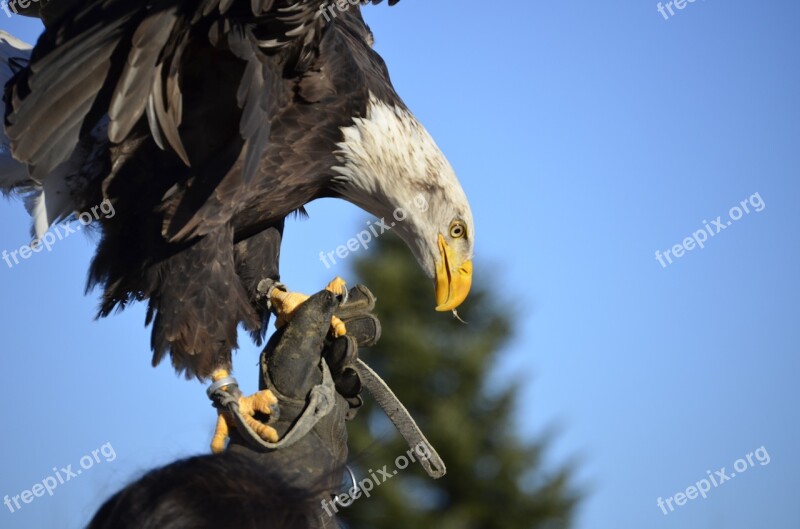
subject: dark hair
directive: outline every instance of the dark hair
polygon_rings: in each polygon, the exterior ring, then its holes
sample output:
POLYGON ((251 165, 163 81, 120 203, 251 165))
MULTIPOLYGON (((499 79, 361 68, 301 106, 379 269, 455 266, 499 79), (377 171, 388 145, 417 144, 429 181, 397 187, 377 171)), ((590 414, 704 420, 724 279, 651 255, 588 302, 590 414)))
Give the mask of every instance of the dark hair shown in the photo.
POLYGON ((253 458, 228 452, 221 455, 199 456, 181 460, 151 471, 110 498, 97 512, 87 529, 304 529, 312 527, 336 527, 335 520, 321 518, 320 495, 287 487, 268 468, 253 458))

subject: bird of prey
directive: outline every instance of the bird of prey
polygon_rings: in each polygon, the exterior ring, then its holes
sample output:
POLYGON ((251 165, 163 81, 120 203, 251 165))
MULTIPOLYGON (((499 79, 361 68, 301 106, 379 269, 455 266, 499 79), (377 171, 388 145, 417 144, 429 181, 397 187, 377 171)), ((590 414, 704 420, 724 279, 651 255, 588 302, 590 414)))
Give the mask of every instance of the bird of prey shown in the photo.
MULTIPOLYGON (((394 227, 434 284, 437 311, 453 311, 465 300, 471 286, 474 224, 467 198, 444 154, 395 92, 383 60, 372 48, 373 36, 361 16, 361 0, 40 0, 35 6, 46 28, 31 51, 9 38, 3 39, 4 149, 0 149, 0 191, 23 195, 33 218, 34 242, 53 224, 109 200, 116 214, 102 220, 102 233, 89 273, 87 288, 103 288, 99 317, 139 300, 148 302, 147 323, 152 325, 153 366, 169 355, 175 369, 189 378, 220 380, 229 374, 239 323, 261 339, 273 305, 285 320, 305 297, 273 288, 267 300, 258 289, 264 279, 279 280, 278 259, 285 218, 316 198, 341 197, 382 219, 422 195, 428 208, 407 208, 407 218, 394 227)), ((268 413, 269 395, 257 395, 242 408, 268 413)), ((275 431, 263 424, 258 434, 274 442, 275 431)), ((329 288, 342 291, 344 285, 334 280, 329 288)))

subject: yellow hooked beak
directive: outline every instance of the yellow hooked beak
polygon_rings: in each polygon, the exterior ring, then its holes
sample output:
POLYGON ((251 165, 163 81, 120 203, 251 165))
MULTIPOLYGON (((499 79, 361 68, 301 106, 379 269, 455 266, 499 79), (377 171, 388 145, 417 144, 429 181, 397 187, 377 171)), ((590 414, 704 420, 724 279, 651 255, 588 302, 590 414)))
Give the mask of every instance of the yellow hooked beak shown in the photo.
POLYGON ((440 233, 439 238, 439 247, 441 258, 436 267, 436 299, 437 305, 436 310, 442 312, 452 311, 462 304, 467 297, 471 289, 473 268, 471 259, 459 265, 453 251, 440 233))

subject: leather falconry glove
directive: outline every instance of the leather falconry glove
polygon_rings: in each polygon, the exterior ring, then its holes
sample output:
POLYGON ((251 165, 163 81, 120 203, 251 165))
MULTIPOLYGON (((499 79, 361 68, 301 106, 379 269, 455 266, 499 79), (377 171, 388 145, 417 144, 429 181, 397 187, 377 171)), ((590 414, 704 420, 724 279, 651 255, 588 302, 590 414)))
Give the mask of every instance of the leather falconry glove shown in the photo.
POLYGON ((288 486, 317 493, 325 500, 340 489, 348 454, 345 422, 353 418, 362 404, 362 384, 357 372, 358 348, 374 345, 379 340, 381 328, 379 321, 372 313, 376 299, 366 287, 359 285, 350 290, 345 303, 327 290, 314 295, 299 307, 292 320, 273 335, 261 355, 260 390, 269 389, 278 400, 276 413, 271 415, 267 424, 277 430, 280 447, 268 448, 264 442, 248 434, 246 429, 238 428, 232 431, 228 449, 251 456, 281 478, 288 486), (343 320, 349 330, 345 336, 331 338, 330 324, 333 314, 343 320))

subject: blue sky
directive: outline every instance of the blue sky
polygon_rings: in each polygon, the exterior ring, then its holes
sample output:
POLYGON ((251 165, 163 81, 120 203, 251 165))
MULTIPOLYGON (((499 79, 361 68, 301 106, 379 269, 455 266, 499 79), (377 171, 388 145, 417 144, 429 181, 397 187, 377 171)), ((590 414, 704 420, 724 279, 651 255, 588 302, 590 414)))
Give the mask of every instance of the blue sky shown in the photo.
MULTIPOLYGON (((696 0, 665 21, 654 2, 557 2, 527 1, 501 2, 405 0, 395 7, 371 7, 365 11, 398 91, 448 155, 472 202, 478 232, 476 273, 516 308, 519 332, 493 377, 499 381, 526 379, 518 416, 522 436, 557 429, 547 464, 578 462, 578 483, 590 493, 580 510, 577 529, 796 528, 800 520, 795 494, 800 488, 798 386, 800 327, 797 323, 800 165, 800 4, 790 1, 696 0), (764 446, 770 464, 758 464, 665 516, 657 504, 723 468, 729 476, 736 461, 764 446), (720 216, 725 229, 663 268, 655 258, 720 216), (757 192, 764 205, 727 226, 730 209, 757 192)), ((96 296, 83 297, 85 274, 94 243, 78 234, 10 269, 0 262, 0 307, 6 399, 2 409, 0 496, 17 494, 109 442, 116 454, 15 513, 0 505, 0 527, 12 529, 47 526, 79 528, 109 493, 151 466, 207 450, 215 417, 200 385, 178 379, 167 365, 151 369, 143 306, 95 323, 96 296)), ((315 291, 347 266, 328 271, 317 258, 360 231, 366 216, 348 204, 325 200, 310 207, 311 220, 290 222, 284 245, 284 280, 297 289, 315 291)), ((28 221, 21 204, 0 204, 0 249, 14 250, 27 242, 28 221)), ((253 389, 258 350, 246 345, 235 358, 245 389, 253 389)), ((31 42, 39 30, 34 23, 0 14, 0 27, 31 42)))

